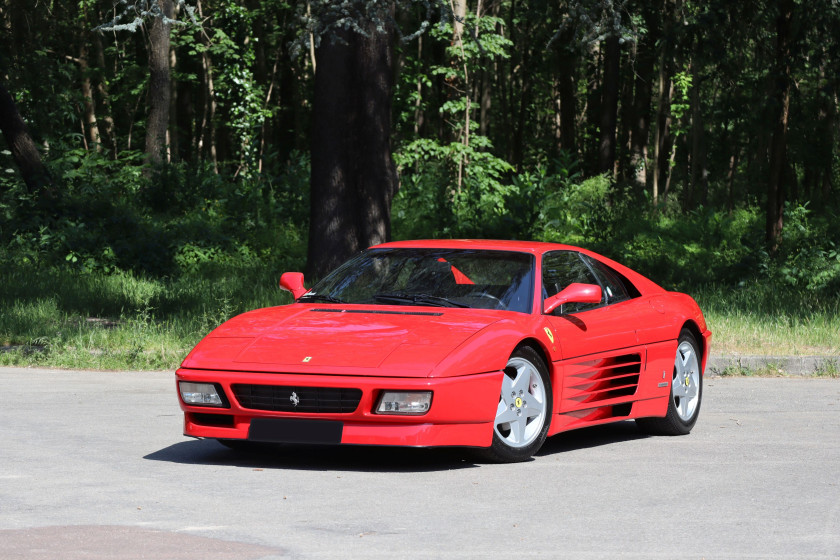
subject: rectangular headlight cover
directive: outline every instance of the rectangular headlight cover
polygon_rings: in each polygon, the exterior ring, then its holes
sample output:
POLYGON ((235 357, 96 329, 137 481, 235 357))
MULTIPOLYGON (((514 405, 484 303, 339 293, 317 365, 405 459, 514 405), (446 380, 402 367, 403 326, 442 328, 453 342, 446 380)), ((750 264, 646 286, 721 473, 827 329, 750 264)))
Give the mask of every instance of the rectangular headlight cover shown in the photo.
POLYGON ((225 403, 216 388, 214 384, 206 383, 199 383, 180 381, 179 388, 182 399, 187 405, 217 407, 224 407, 225 403))
POLYGON ((432 391, 414 392, 384 391, 379 398, 379 403, 376 409, 376 414, 409 415, 423 415, 429 411, 432 397, 432 391))

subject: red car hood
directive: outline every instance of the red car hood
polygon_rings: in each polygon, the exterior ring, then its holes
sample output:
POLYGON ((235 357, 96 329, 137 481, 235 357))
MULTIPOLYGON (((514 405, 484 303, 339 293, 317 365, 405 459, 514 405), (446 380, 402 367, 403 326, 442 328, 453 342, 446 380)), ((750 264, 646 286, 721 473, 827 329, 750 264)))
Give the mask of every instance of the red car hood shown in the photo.
POLYGON ((472 309, 430 308, 419 309, 403 307, 350 305, 341 307, 303 304, 294 305, 256 310, 231 319, 202 340, 183 362, 182 367, 215 370, 415 377, 427 377, 438 363, 472 335, 502 318, 504 313, 472 309))

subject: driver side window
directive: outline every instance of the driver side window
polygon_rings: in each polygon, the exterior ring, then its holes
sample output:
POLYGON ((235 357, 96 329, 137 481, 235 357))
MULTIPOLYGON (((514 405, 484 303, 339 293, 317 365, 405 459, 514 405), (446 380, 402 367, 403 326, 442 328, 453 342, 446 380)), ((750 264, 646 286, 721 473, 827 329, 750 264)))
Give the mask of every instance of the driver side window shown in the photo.
MULTIPOLYGON (((544 254, 542 266, 543 286, 543 299, 556 295, 570 284, 579 283, 600 285, 599 283, 579 254, 572 251, 555 251, 544 254)), ((563 304, 551 314, 560 315, 579 312, 594 308, 603 304, 603 298, 601 303, 571 303, 563 304)))

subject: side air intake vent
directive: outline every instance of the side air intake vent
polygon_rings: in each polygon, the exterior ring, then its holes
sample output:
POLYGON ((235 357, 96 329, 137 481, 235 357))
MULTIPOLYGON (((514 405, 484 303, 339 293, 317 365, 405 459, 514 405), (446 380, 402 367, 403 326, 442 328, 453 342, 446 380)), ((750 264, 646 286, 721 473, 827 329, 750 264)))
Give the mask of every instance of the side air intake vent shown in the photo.
POLYGON ((599 403, 603 401, 634 395, 638 387, 641 365, 641 354, 630 354, 571 364, 564 381, 564 399, 581 404, 599 403))

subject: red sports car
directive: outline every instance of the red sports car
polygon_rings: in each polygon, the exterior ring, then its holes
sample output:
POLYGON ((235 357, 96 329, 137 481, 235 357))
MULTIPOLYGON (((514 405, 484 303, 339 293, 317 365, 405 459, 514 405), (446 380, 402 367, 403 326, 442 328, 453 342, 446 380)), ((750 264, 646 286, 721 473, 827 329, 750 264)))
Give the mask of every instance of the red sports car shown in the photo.
POLYGON ((387 242, 360 253, 307 291, 301 273, 285 273, 279 283, 294 294, 294 304, 245 312, 221 325, 195 346, 176 374, 186 436, 213 438, 232 446, 242 441, 298 443, 478 447, 489 461, 522 461, 537 453, 547 436, 571 429, 630 419, 650 433, 687 434, 697 421, 711 333, 697 304, 689 295, 666 291, 642 275, 590 251, 560 244, 483 240, 387 242))

